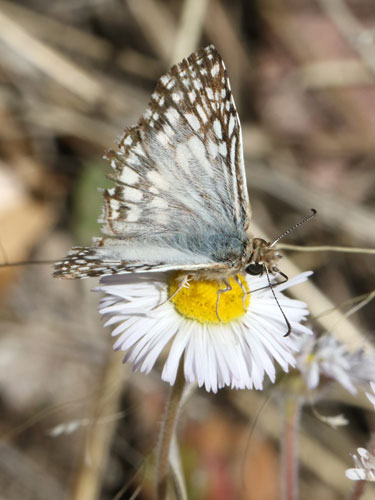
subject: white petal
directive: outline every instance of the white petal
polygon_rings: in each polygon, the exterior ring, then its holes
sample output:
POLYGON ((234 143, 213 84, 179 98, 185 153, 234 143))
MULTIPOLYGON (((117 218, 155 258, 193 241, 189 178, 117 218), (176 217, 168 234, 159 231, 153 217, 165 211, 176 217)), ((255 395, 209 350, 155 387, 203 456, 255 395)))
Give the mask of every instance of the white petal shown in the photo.
POLYGON ((366 473, 364 469, 350 468, 352 469, 348 469, 345 471, 345 475, 348 479, 355 480, 365 480, 366 478, 366 473))

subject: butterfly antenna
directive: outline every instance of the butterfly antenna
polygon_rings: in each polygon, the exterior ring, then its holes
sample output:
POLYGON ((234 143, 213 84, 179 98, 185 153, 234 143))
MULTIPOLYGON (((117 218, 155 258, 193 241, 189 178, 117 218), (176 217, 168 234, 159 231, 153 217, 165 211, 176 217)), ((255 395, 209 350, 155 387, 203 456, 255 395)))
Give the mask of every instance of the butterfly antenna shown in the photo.
POLYGON ((311 215, 300 221, 296 224, 285 231, 270 244, 270 248, 274 246, 276 243, 300 226, 304 224, 309 221, 316 216, 317 212, 317 210, 313 209, 311 209, 312 213, 311 215))
POLYGON ((265 269, 269 286, 272 292, 274 298, 281 312, 286 324, 288 329, 286 334, 284 334, 284 337, 286 337, 290 335, 291 331, 291 325, 282 308, 281 307, 279 302, 276 296, 274 289, 272 285, 267 267, 265 267, 265 269))

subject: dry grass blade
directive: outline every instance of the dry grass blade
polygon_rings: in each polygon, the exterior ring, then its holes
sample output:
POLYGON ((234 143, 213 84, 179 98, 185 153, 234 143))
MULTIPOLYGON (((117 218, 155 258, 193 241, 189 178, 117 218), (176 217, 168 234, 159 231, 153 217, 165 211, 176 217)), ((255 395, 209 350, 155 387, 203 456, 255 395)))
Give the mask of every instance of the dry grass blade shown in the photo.
POLYGON ((0 0, 0 10, 7 14, 11 19, 17 19, 17 22, 25 28, 27 32, 40 39, 46 39, 51 43, 55 43, 66 49, 91 58, 102 61, 108 59, 112 52, 112 47, 107 41, 84 31, 55 20, 48 16, 38 13, 30 8, 11 2, 4 0, 0 0))
MULTIPOLYGON (((313 188, 302 183, 288 175, 284 174, 277 166, 280 167, 281 160, 280 159, 275 162, 275 169, 266 168, 263 164, 251 162, 251 177, 249 174, 249 179, 251 179, 251 187, 262 190, 287 203, 290 204, 303 213, 308 209, 312 207, 318 210, 319 218, 329 227, 335 230, 340 229, 349 235, 353 241, 357 241, 372 244, 374 240, 374 232, 369 230, 373 223, 373 214, 371 210, 361 207, 330 192, 324 193, 321 189, 313 188)), ((245 141, 245 156, 247 146, 245 141)))
POLYGON ((144 0, 140 2, 137 0, 126 0, 126 4, 142 30, 145 37, 148 41, 150 45, 167 65, 170 59, 175 37, 175 23, 170 11, 163 3, 157 0, 144 0))
POLYGON ((22 26, 9 16, 0 11, 0 41, 7 45, 10 49, 17 53, 19 58, 24 59, 29 63, 60 85, 87 102, 93 103, 100 100, 103 95, 103 91, 100 85, 79 67, 57 51, 48 46, 27 32, 22 26))
POLYGON ((369 69, 375 74, 375 69, 374 46, 359 43, 361 33, 363 33, 364 29, 356 19, 347 3, 342 0, 329 0, 328 2, 324 0, 317 0, 323 10, 337 27, 348 42, 360 56, 362 61, 366 64, 369 69))
POLYGON ((202 33, 204 19, 208 3, 208 0, 184 0, 180 21, 177 29, 176 38, 171 59, 171 64, 175 64, 194 51, 198 46, 202 33))
POLYGON ((94 422, 89 428, 87 434, 85 457, 81 460, 80 469, 77 471, 75 488, 71 495, 71 500, 92 500, 99 498, 100 494, 103 474, 107 465, 110 444, 116 425, 116 420, 109 421, 104 425, 97 425, 95 421, 101 421, 103 416, 114 415, 118 410, 121 396, 123 389, 124 367, 116 356, 110 355, 106 366, 100 393, 97 399, 97 403, 95 414, 92 418, 94 422))

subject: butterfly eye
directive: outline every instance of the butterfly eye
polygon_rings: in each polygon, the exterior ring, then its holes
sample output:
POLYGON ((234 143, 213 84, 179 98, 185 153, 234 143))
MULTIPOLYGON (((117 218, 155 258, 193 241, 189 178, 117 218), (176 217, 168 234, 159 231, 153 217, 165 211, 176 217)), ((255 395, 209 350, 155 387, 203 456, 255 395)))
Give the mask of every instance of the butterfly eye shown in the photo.
POLYGON ((246 272, 247 273, 251 275, 258 275, 262 274, 264 270, 264 265, 262 264, 256 263, 252 263, 248 265, 245 270, 246 272))

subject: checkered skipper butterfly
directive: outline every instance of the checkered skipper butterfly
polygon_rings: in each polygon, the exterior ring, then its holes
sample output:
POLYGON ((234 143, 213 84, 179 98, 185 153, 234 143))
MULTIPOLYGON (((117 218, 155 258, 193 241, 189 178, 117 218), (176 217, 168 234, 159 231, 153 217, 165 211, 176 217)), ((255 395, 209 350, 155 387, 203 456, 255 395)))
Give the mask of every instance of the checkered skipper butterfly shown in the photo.
POLYGON ((109 151, 107 155, 114 172, 108 176, 116 183, 113 188, 104 190, 104 205, 101 218, 103 237, 94 239, 92 248, 74 247, 66 258, 56 264, 54 276, 71 279, 127 272, 179 271, 187 277, 203 279, 214 279, 227 284, 227 277, 245 272, 256 274, 280 272, 275 263, 280 256, 270 243, 249 234, 251 213, 246 184, 240 124, 223 61, 216 49, 211 45, 194 53, 187 59, 172 67, 168 73, 160 78, 147 109, 137 125, 126 130, 116 151, 109 151))

